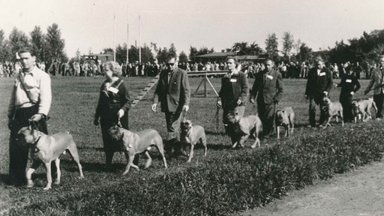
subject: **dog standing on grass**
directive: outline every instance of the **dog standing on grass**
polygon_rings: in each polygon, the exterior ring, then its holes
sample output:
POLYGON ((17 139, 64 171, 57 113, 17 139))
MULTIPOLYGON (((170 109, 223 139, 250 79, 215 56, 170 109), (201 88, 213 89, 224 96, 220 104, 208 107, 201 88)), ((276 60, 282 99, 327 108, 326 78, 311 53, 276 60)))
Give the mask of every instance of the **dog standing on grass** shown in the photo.
POLYGON ((145 166, 147 169, 152 163, 152 159, 148 151, 151 149, 151 146, 156 146, 162 157, 164 164, 165 168, 167 168, 167 164, 164 153, 164 148, 163 141, 160 135, 156 130, 152 129, 148 129, 141 131, 135 133, 128 130, 120 127, 116 125, 117 126, 113 126, 108 130, 113 139, 120 141, 124 148, 123 150, 128 162, 125 170, 123 173, 124 176, 128 173, 131 166, 137 170, 140 168, 134 164, 133 165, 134 158, 136 154, 144 153, 146 155, 147 159, 145 166))
POLYGON ((354 122, 357 123, 358 116, 360 120, 360 115, 362 115, 361 117, 364 123, 365 122, 372 118, 371 109, 374 108, 377 113, 377 107, 372 97, 371 98, 355 101, 352 102, 352 108, 354 116, 354 122))
POLYGON ((192 125, 192 121, 185 119, 183 119, 181 123, 180 140, 182 144, 190 144, 190 150, 189 157, 187 162, 191 162, 192 157, 193 159, 194 151, 194 147, 199 141, 204 147, 204 156, 208 155, 207 154, 207 143, 205 131, 203 127, 199 125, 192 125))
POLYGON ((252 135, 255 139, 255 141, 251 147, 252 148, 260 147, 260 142, 259 135, 262 131, 262 124, 260 119, 258 115, 251 115, 243 117, 236 115, 232 112, 231 112, 227 114, 227 118, 229 122, 232 127, 233 131, 231 131, 231 138, 233 143, 232 148, 234 148, 238 145, 239 145, 244 148, 244 144, 247 139, 252 135))
POLYGON ((277 110, 276 112, 275 121, 276 127, 277 139, 280 139, 280 127, 284 127, 285 129, 285 136, 287 137, 294 132, 294 120, 295 114, 292 108, 293 107, 285 107, 281 110, 277 110))
POLYGON ((26 177, 28 182, 27 187, 33 187, 34 185, 31 177, 42 161, 44 163, 47 171, 47 184, 44 190, 48 190, 51 189, 52 182, 51 169, 51 162, 54 161, 57 168, 57 177, 54 184, 59 185, 61 177, 60 162, 59 156, 64 153, 67 149, 71 155, 73 159, 77 164, 80 174, 80 178, 84 178, 82 167, 79 160, 79 156, 77 148, 72 136, 69 132, 62 132, 51 135, 47 135, 30 126, 21 128, 18 133, 24 140, 27 144, 31 145, 30 151, 31 155, 33 161, 31 166, 26 173, 26 177))
POLYGON ((325 105, 325 111, 327 119, 326 123, 324 124, 323 128, 326 128, 327 126, 331 126, 330 122, 333 117, 336 117, 336 121, 338 122, 338 117, 340 117, 341 118, 342 126, 344 126, 343 109, 343 108, 340 102, 331 102, 330 98, 324 96, 323 101, 325 105))

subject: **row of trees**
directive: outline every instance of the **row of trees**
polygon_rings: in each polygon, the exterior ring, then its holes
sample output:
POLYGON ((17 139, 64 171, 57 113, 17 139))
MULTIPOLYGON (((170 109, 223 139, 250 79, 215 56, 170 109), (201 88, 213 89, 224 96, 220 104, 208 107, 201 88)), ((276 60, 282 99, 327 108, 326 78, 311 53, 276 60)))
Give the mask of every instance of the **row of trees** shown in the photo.
POLYGON ((47 62, 51 62, 56 59, 62 61, 66 61, 68 60, 67 56, 64 51, 65 41, 61 37, 61 33, 59 28, 57 24, 53 23, 53 24, 47 27, 46 33, 43 32, 39 26, 35 26, 32 32, 29 33, 29 35, 19 30, 15 27, 9 34, 8 38, 5 37, 5 32, 0 29, 0 61, 14 61, 16 57, 15 53, 23 47, 28 46, 33 48, 39 61, 47 62))
POLYGON ((379 55, 384 53, 384 29, 382 30, 377 30, 373 31, 369 34, 365 32, 363 34, 360 38, 356 38, 350 39, 347 43, 343 41, 337 42, 336 43, 334 48, 330 49, 328 53, 328 57, 330 61, 339 63, 348 61, 355 62, 372 62, 376 61, 379 55))

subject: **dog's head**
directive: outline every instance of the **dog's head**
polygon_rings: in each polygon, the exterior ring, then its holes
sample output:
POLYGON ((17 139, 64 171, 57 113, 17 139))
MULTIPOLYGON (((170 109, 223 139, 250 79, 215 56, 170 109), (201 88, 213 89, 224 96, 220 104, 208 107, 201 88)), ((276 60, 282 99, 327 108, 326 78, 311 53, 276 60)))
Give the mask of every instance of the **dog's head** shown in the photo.
POLYGON ((286 110, 277 110, 276 113, 276 118, 275 118, 277 125, 282 125, 287 124, 289 123, 288 116, 285 111, 286 110))
POLYGON ((323 103, 326 105, 330 105, 331 103, 331 101, 329 97, 324 97, 323 99, 323 103))
POLYGON ((31 125, 27 127, 23 127, 18 131, 17 135, 17 139, 20 143, 25 144, 34 144, 41 134, 41 132, 33 125, 31 125))
POLYGON ((180 125, 181 133, 188 134, 188 133, 192 127, 192 122, 190 120, 184 119, 183 119, 180 125))
POLYGON ((226 116, 226 117, 228 121, 228 123, 233 124, 235 124, 239 122, 240 120, 240 116, 235 114, 234 112, 229 112, 226 116))
POLYGON ((352 101, 352 110, 355 114, 358 113, 359 113, 359 105, 358 101, 352 101))
POLYGON ((115 125, 113 126, 108 129, 108 133, 111 135, 112 139, 117 140, 121 140, 123 136, 123 133, 121 129, 118 125, 115 125))

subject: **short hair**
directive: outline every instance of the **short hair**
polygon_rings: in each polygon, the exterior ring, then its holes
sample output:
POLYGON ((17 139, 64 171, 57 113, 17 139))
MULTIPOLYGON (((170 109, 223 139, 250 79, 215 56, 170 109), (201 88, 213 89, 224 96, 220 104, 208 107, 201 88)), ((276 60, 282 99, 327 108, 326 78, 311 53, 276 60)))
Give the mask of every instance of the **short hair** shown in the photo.
POLYGON ((112 75, 118 77, 122 75, 122 68, 117 62, 113 61, 109 61, 103 64, 103 66, 104 70, 108 70, 112 71, 112 75))
POLYGON ((32 47, 26 46, 27 47, 22 47, 24 48, 19 49, 17 53, 19 54, 24 53, 30 53, 32 57, 33 56, 36 56, 35 48, 34 50, 32 47))
POLYGON ((231 59, 233 59, 235 64, 237 64, 237 58, 234 56, 229 56, 226 58, 226 62, 227 61, 231 59))

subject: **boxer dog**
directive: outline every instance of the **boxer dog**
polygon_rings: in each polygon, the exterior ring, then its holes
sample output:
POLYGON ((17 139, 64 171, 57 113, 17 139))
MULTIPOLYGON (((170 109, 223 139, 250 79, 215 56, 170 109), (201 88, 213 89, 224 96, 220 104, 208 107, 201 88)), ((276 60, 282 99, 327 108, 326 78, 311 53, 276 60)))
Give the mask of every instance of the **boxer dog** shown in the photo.
POLYGON ((276 113, 275 119, 276 127, 277 139, 280 139, 280 127, 284 127, 285 129, 285 135, 286 137, 293 133, 294 129, 294 120, 295 114, 292 108, 293 107, 285 107, 281 110, 277 110, 276 113))
POLYGON ((205 149, 204 152, 204 156, 208 155, 207 154, 207 144, 205 131, 203 127, 199 125, 192 125, 192 121, 185 119, 183 119, 181 123, 180 129, 180 140, 184 145, 186 144, 190 144, 191 148, 190 149, 189 157, 187 162, 191 162, 192 157, 193 159, 194 150, 194 146, 199 142, 203 145, 205 149))
POLYGON ((255 141, 251 147, 252 148, 260 147, 260 143, 259 134, 261 133, 262 129, 262 124, 260 118, 256 115, 250 115, 245 117, 241 117, 231 112, 227 114, 227 118, 234 131, 232 131, 232 138, 234 142, 231 148, 235 148, 238 144, 239 145, 244 148, 244 144, 251 134, 255 139, 255 141))
POLYGON ((377 107, 372 97, 371 98, 355 101, 352 102, 352 108, 354 116, 354 122, 356 123, 358 118, 363 120, 365 122, 372 118, 371 110, 372 108, 373 107, 377 113, 377 107), (361 119, 360 117, 361 114, 361 119))
POLYGON ((80 178, 84 178, 81 165, 79 159, 78 151, 75 143, 72 136, 69 132, 62 132, 51 135, 47 135, 39 131, 33 126, 24 127, 19 130, 18 134, 23 140, 23 141, 31 146, 30 150, 32 161, 32 166, 28 169, 26 173, 26 177, 28 182, 27 187, 33 187, 34 184, 31 178, 32 175, 42 160, 46 168, 47 172, 47 184, 44 190, 48 190, 51 189, 52 182, 51 169, 51 162, 54 161, 57 168, 57 177, 54 184, 59 185, 61 177, 60 162, 59 155, 64 154, 67 149, 71 155, 73 159, 77 164, 80 174, 80 178), (37 156, 39 160, 35 160, 37 156))
POLYGON ((336 117, 337 122, 338 120, 337 116, 341 118, 342 126, 344 126, 343 112, 343 108, 340 102, 331 102, 330 98, 324 96, 323 101, 325 105, 325 111, 327 115, 328 118, 327 121, 323 127, 324 128, 328 127, 326 126, 331 126, 330 122, 333 117, 336 117))
POLYGON ((142 131, 136 132, 132 132, 126 129, 120 127, 116 125, 117 126, 113 126, 108 130, 113 139, 120 142, 124 147, 124 152, 128 162, 125 170, 122 175, 126 175, 129 171, 130 167, 132 167, 139 171, 139 167, 132 163, 136 154, 144 153, 146 155, 147 159, 145 166, 147 169, 152 163, 152 158, 148 152, 152 146, 156 146, 162 157, 164 164, 165 168, 167 168, 167 163, 164 154, 164 148, 163 141, 160 135, 156 130, 152 129, 147 129, 142 131))

